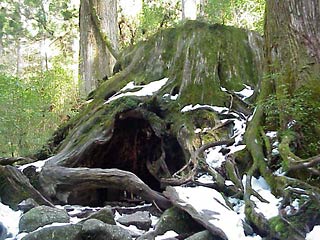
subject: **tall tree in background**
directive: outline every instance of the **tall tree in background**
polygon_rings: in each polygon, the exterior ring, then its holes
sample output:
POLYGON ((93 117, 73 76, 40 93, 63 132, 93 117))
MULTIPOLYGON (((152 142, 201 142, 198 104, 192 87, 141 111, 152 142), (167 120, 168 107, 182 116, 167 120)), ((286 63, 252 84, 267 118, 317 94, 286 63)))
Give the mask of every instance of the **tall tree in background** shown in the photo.
POLYGON ((99 81, 112 74, 113 67, 117 58, 118 40, 117 8, 117 1, 115 0, 106 1, 92 0, 81 0, 80 5, 80 75, 82 83, 82 94, 86 95, 97 87, 99 83, 99 81))
MULTIPOLYGON (((320 54, 319 50, 320 28, 320 4, 318 0, 301 1, 297 0, 266 0, 265 42, 265 65, 266 75, 263 81, 255 114, 246 131, 246 145, 252 156, 253 164, 247 176, 251 176, 257 169, 279 195, 287 196, 295 186, 303 186, 304 191, 310 196, 320 194, 317 187, 319 183, 320 139, 320 106, 319 101, 320 83, 320 54), (266 152, 268 148, 268 141, 264 142, 265 137, 262 128, 266 131, 275 130, 279 141, 279 156, 270 157, 266 152), (281 166, 284 176, 274 175, 271 170, 273 165, 281 166)), ((280 219, 279 222, 285 226, 278 234, 282 236, 278 239, 289 239, 284 236, 289 234, 290 239, 304 239, 303 232, 310 230, 320 217, 318 212, 312 212, 312 204, 318 204, 318 199, 310 197, 310 201, 304 210, 314 221, 308 227, 308 222, 297 215, 288 219, 280 219), (296 238, 290 235, 294 233, 300 236, 296 238)), ((257 217, 251 217, 250 206, 247 200, 246 204, 248 215, 248 220, 257 223, 257 217)), ((279 220, 274 218, 274 222, 279 220)))
POLYGON ((317 0, 301 1, 297 0, 288 0, 284 1, 274 0, 266 0, 266 22, 265 26, 266 52, 266 58, 269 68, 267 69, 270 82, 273 86, 278 113, 279 120, 278 124, 281 131, 289 130, 294 132, 294 136, 286 134, 283 141, 295 141, 300 150, 297 152, 304 156, 315 154, 320 152, 320 125, 319 121, 320 117, 320 112, 318 100, 320 89, 320 78, 319 74, 320 68, 320 2, 317 0), (309 152, 302 151, 309 148, 309 152))

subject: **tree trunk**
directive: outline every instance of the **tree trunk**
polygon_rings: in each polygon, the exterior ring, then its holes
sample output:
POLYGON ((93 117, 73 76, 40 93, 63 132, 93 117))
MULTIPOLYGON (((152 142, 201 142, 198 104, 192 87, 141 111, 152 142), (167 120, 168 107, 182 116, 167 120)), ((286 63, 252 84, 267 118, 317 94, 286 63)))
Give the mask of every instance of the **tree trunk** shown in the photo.
POLYGON ((277 239, 300 239, 304 239, 307 232, 320 222, 319 214, 312 209, 318 205, 320 192, 318 183, 319 172, 317 167, 320 148, 319 134, 320 116, 318 98, 320 90, 319 85, 320 56, 319 51, 320 27, 320 16, 319 1, 315 0, 306 1, 290 0, 266 0, 265 42, 265 68, 266 76, 263 81, 254 116, 247 129, 245 138, 247 147, 253 159, 253 164, 247 174, 249 180, 257 170, 265 178, 276 193, 284 197, 283 203, 279 210, 279 217, 272 219, 269 227, 263 227, 264 220, 256 213, 250 199, 250 181, 247 181, 244 199, 246 203, 246 218, 262 232, 270 232, 277 239), (293 214, 283 212, 290 199, 298 198, 302 192, 312 197, 297 213, 293 214), (279 156, 268 157, 265 150, 270 143, 263 130, 272 131, 277 131, 277 139, 281 142, 275 150, 279 150, 279 156), (280 176, 271 172, 274 165, 280 166, 284 176, 280 176), (313 218, 312 222, 308 221, 309 217, 313 218), (298 192, 295 187, 303 190, 298 192), (279 225, 284 226, 279 230, 279 225))
MULTIPOLYGON (((320 66, 320 5, 319 1, 313 0, 308 1, 288 0, 284 1, 268 0, 266 3, 266 26, 265 30, 266 42, 266 53, 269 70, 267 69, 273 85, 278 102, 279 120, 280 129, 284 130, 289 129, 294 131, 296 135, 295 140, 299 146, 297 147, 304 148, 300 145, 315 143, 317 150, 320 150, 319 138, 314 137, 315 133, 320 133, 319 121, 320 113, 317 109, 318 105, 318 97, 320 90, 319 86, 320 80, 319 74, 320 66), (313 108, 308 111, 308 107, 313 108)), ((313 154, 317 154, 316 150, 313 154)))
POLYGON ((99 82, 111 76, 117 56, 118 41, 117 33, 118 29, 117 24, 117 1, 115 0, 106 1, 88 0, 82 0, 80 4, 80 74, 82 82, 82 94, 86 95, 93 90, 99 85, 99 82))

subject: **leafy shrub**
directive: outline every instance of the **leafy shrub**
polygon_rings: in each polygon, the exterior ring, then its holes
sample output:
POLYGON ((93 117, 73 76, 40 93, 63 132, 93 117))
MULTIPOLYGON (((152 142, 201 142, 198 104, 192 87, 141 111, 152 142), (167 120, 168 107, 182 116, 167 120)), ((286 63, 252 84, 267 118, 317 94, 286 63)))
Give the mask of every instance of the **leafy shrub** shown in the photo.
POLYGON ((73 114, 72 108, 77 100, 77 89, 70 74, 58 64, 54 64, 53 68, 45 72, 36 72, 31 76, 25 79, 15 77, 0 73, 0 87, 1 91, 0 100, 0 156, 25 156, 33 153, 42 146, 61 122, 73 114))
POLYGON ((266 117, 266 125, 270 128, 276 129, 277 128, 281 131, 291 130, 296 133, 297 139, 297 147, 299 155, 303 157, 309 157, 318 154, 320 150, 320 142, 316 130, 320 128, 319 122, 320 112, 320 102, 315 100, 314 94, 312 90, 305 87, 301 87, 292 94, 290 94, 285 86, 281 86, 281 94, 273 95, 269 96, 264 105, 266 117), (284 122, 287 126, 285 128, 281 125, 280 121, 284 122))

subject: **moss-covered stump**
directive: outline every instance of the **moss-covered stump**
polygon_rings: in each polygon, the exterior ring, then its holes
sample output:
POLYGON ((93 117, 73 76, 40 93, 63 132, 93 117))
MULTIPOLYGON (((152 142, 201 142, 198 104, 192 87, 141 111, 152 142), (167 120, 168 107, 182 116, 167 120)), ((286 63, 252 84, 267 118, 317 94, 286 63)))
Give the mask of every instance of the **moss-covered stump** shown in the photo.
MULTIPOLYGON (((182 112, 183 107, 190 104, 215 105, 247 114, 250 110, 248 99, 245 100, 237 93, 245 88, 256 88, 262 74, 262 39, 257 33, 220 25, 211 25, 199 22, 190 21, 179 27, 162 31, 148 40, 126 50, 121 55, 116 67, 122 70, 105 82, 92 94, 86 106, 81 113, 70 121, 69 126, 64 126, 66 133, 59 132, 59 147, 56 154, 48 160, 40 175, 40 182, 44 192, 55 201, 81 204, 98 205, 124 197, 123 191, 133 189, 127 181, 129 187, 111 184, 105 181, 98 184, 84 184, 98 180, 75 172, 76 179, 69 183, 70 179, 60 176, 63 171, 67 176, 71 169, 82 168, 100 169, 99 174, 108 169, 115 168, 132 173, 155 191, 162 191, 167 183, 162 179, 168 179, 194 157, 195 151, 202 143, 194 130, 207 126, 219 130, 204 136, 206 142, 229 138, 231 128, 225 124, 222 128, 219 113, 206 109, 190 112, 182 112), (151 93, 142 94, 156 84, 163 84, 151 93), (120 189, 118 194, 110 188, 120 189)), ((148 201, 154 201, 162 207, 168 206, 161 201, 162 196, 143 187, 141 191, 133 190, 135 194, 148 201)), ((191 170, 187 166, 186 171, 191 170)))

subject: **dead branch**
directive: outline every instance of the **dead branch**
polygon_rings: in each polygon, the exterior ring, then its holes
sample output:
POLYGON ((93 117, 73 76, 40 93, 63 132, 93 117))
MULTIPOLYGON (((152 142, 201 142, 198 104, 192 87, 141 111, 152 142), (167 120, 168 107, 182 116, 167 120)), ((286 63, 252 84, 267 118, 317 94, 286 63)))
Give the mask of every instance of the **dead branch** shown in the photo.
POLYGON ((23 164, 35 162, 36 160, 26 157, 0 157, 0 165, 4 166, 5 165, 12 165, 16 163, 23 164))

